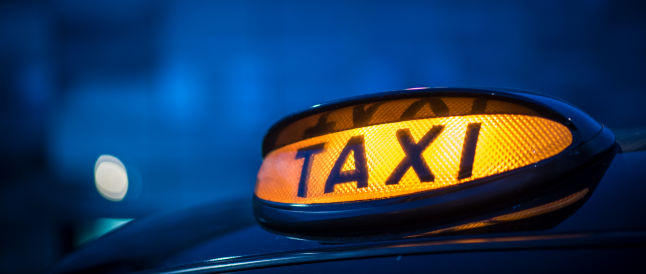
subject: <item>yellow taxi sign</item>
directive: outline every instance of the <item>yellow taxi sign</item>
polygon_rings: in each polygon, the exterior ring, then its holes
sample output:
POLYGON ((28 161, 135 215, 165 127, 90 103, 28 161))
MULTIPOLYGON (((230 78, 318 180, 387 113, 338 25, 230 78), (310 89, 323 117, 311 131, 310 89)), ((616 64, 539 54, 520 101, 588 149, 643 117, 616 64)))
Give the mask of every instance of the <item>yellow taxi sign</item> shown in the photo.
POLYGON ((422 88, 372 94, 320 104, 297 112, 280 120, 269 129, 262 143, 263 162, 258 173, 253 202, 254 217, 266 228, 313 239, 347 237, 349 241, 358 235, 405 235, 409 236, 434 231, 457 233, 461 225, 478 227, 483 225, 471 223, 483 220, 501 221, 495 216, 504 216, 506 220, 516 215, 529 216, 537 212, 550 212, 569 203, 550 204, 555 198, 567 196, 576 190, 595 187, 578 181, 580 173, 597 166, 602 167, 613 155, 615 140, 611 132, 579 109, 557 98, 533 92, 494 88, 422 88), (546 203, 550 205, 525 212, 526 206, 539 206, 546 203))
POLYGON ((545 118, 523 114, 485 114, 466 115, 419 119, 379 124, 344 130, 306 139, 276 149, 266 156, 258 175, 255 193, 258 198, 273 202, 292 204, 318 204, 362 201, 389 198, 448 187, 483 178, 530 165, 553 156, 565 150, 572 143, 573 135, 567 127, 559 123, 545 118))

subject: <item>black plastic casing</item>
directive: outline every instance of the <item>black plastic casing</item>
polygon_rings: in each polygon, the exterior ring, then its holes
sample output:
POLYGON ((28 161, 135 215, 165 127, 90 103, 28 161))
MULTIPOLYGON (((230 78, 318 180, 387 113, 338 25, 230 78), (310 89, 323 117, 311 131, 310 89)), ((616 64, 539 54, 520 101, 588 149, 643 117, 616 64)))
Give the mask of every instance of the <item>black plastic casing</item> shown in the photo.
POLYGON ((272 126, 264 138, 262 152, 264 157, 275 148, 273 145, 278 134, 288 125, 300 119, 316 114, 351 106, 383 101, 425 97, 464 97, 503 100, 525 106, 537 111, 539 115, 567 126, 572 131, 573 143, 559 154, 532 165, 454 186, 408 195, 378 200, 328 204, 284 204, 267 201, 254 196, 254 214, 261 225, 274 231, 301 235, 337 235, 358 233, 387 231, 425 222, 435 225, 441 225, 441 221, 451 216, 457 216, 524 197, 531 200, 540 190, 557 185, 573 175, 598 161, 613 150, 615 138, 611 131, 601 125, 581 110, 559 99, 543 94, 525 91, 496 88, 427 88, 412 90, 404 90, 372 94, 329 102, 299 111, 284 118, 272 126))

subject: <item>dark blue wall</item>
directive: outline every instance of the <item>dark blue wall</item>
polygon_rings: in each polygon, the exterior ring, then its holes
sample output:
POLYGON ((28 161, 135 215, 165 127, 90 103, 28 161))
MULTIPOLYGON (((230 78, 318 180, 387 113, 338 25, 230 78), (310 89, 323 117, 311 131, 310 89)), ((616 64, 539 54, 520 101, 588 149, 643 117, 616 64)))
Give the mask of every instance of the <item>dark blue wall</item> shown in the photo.
POLYGON ((573 103, 613 129, 646 126, 646 8, 638 1, 583 0, 575 1, 277 1, 117 0, 101 1, 61 0, 53 1, 5 1, 0 4, 0 184, 1 249, 0 270, 15 270, 29 258, 35 261, 25 271, 39 271, 71 249, 80 223, 97 218, 135 218, 159 210, 233 196, 250 196, 260 162, 260 142, 265 130, 277 119, 300 108, 342 97, 419 86, 481 85, 523 88, 554 95, 573 103), (94 187, 93 167, 100 154, 112 154, 125 162, 133 185, 122 203, 103 200, 94 187))

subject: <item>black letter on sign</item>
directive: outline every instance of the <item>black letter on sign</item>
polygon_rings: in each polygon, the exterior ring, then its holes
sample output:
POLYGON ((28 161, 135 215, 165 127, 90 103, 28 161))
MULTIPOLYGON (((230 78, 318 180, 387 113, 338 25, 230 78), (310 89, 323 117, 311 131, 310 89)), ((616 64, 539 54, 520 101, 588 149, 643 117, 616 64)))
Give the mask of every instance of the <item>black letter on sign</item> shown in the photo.
POLYGON ((330 133, 334 132, 334 130, 336 123, 335 121, 329 122, 327 121, 329 116, 332 112, 328 112, 326 113, 321 115, 318 120, 317 124, 314 127, 308 128, 304 131, 304 136, 302 137, 306 139, 309 138, 319 136, 330 133))
POLYGON ((441 99, 437 98, 431 98, 424 98, 417 101, 410 105, 404 112, 400 117, 400 120, 409 120, 414 119, 414 116, 425 106, 423 105, 429 104, 430 107, 434 114, 434 117, 447 116, 449 115, 449 109, 445 103, 441 99))
POLYGON ((475 156, 476 149, 479 133, 481 127, 481 123, 471 123, 467 125, 466 134, 463 147, 460 165, 460 169, 458 175, 458 179, 462 179, 467 178, 472 176, 473 165, 475 156))
POLYGON ((481 98, 477 98, 475 99, 474 100, 472 106, 471 114, 484 114, 486 113, 487 101, 489 100, 481 98))
POLYGON ((324 148, 325 143, 322 143, 302 148, 298 150, 295 159, 299 159, 304 158, 303 166, 299 182, 298 191, 297 196, 305 198, 307 194, 307 184, 311 168, 311 159, 314 154, 317 154, 322 152, 324 148))
POLYGON ((364 135, 358 135, 350 138, 334 165, 326 182, 324 193, 334 192, 334 186, 337 184, 357 181, 357 188, 363 188, 368 186, 368 170, 366 158, 366 154, 364 144, 364 135), (351 151, 355 152, 354 153, 355 170, 340 171, 341 170, 351 151))
POLYGON ((367 110, 364 110, 366 104, 355 106, 353 109, 353 126, 356 128, 360 127, 367 126, 372 118, 379 107, 380 106, 386 102, 380 102, 375 104, 374 104, 367 108, 367 110))
POLYGON ((423 151, 430 145, 443 130, 444 126, 438 125, 432 127, 419 141, 418 143, 415 143, 409 129, 399 129, 396 134, 400 144, 406 155, 386 181, 386 185, 398 184, 401 179, 410 167, 414 169, 421 182, 430 182, 434 181, 434 176, 427 164, 422 156, 423 151))

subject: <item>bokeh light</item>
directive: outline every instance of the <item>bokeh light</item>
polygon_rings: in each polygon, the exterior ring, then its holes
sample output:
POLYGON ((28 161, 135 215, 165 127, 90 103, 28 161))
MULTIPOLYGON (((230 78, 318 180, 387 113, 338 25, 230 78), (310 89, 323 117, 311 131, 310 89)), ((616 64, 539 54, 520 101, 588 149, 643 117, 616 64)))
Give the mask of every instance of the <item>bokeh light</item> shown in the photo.
POLYGON ((128 189, 128 178, 126 169, 122 162, 116 157, 109 155, 101 155, 97 160, 95 167, 95 185, 100 194, 105 198, 111 201, 122 201, 126 194, 128 189))

